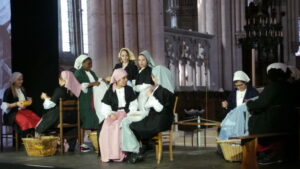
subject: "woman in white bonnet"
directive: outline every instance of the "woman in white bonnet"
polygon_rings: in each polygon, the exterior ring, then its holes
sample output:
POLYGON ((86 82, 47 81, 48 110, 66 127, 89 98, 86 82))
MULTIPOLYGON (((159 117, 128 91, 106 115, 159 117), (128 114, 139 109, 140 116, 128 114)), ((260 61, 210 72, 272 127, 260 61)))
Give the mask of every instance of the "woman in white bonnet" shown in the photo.
POLYGON ((250 80, 250 79, 247 74, 242 71, 237 71, 234 73, 233 82, 235 88, 230 94, 226 100, 222 102, 222 107, 226 109, 227 109, 228 112, 236 107, 240 105, 249 99, 250 99, 259 95, 258 91, 256 89, 249 85, 248 84, 250 80))

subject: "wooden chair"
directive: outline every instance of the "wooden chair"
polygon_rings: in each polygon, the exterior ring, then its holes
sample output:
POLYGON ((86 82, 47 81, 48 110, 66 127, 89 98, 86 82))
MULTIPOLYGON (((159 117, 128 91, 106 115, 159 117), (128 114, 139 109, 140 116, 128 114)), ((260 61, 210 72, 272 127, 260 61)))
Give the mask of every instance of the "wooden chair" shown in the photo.
POLYGON ((59 104, 59 125, 57 126, 59 129, 60 147, 60 152, 63 153, 64 153, 64 139, 69 138, 77 138, 78 142, 78 147, 80 152, 81 139, 80 120, 79 104, 79 100, 66 100, 60 99, 59 104), (66 111, 76 111, 77 121, 77 123, 73 124, 64 123, 63 117, 63 113, 66 111), (67 128, 77 128, 77 135, 69 136, 65 136, 64 133, 64 129, 67 128))
MULTIPOLYGON (((9 137, 10 138, 12 139, 12 144, 16 143, 15 144, 15 151, 19 151, 19 135, 17 131, 13 128, 10 126, 3 124, 2 117, 2 111, 0 108, 0 142, 1 140, 0 146, 0 150, 3 151, 3 140, 5 139, 7 140, 6 143, 7 143, 9 137)), ((2 103, 2 102, 1 98, 0 101, 0 107, 2 103)))
MULTIPOLYGON (((157 164, 161 164, 160 163, 162 157, 163 139, 168 139, 169 147, 169 157, 170 161, 173 161, 173 133, 174 125, 172 125, 171 130, 170 130, 166 132, 161 132, 157 134, 157 135, 153 137, 154 142, 155 140, 156 156, 157 164)), ((176 109, 179 97, 177 96, 176 96, 173 110, 173 114, 177 113, 176 112, 176 109)))
POLYGON ((238 137, 231 137, 228 139, 240 139, 241 141, 243 156, 242 162, 240 168, 241 169, 259 169, 258 163, 257 162, 256 151, 258 143, 258 139, 260 138, 275 137, 281 137, 289 135, 288 133, 264 133, 266 134, 261 134, 253 135, 238 137))

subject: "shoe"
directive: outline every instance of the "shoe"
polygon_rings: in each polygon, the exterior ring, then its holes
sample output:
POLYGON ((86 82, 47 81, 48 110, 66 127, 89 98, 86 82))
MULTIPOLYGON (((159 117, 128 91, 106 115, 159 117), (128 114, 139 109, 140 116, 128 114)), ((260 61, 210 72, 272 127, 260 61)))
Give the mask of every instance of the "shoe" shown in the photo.
POLYGON ((88 146, 85 144, 81 144, 80 149, 81 152, 89 152, 90 150, 89 146, 88 146))
POLYGON ((283 162, 282 158, 280 158, 280 156, 276 154, 272 153, 268 153, 270 154, 263 154, 259 155, 260 157, 258 159, 258 164, 263 165, 268 165, 272 164, 281 163, 283 162))
POLYGON ((128 163, 133 164, 137 163, 138 162, 143 161, 144 158, 142 154, 138 153, 131 153, 127 156, 126 160, 128 163))

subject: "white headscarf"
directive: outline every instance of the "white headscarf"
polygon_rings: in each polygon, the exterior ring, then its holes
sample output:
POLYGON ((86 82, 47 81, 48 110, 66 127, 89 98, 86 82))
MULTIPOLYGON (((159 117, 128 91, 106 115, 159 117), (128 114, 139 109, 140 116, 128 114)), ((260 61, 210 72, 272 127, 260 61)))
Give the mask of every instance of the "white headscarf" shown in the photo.
POLYGON ((19 72, 14 72, 11 77, 11 81, 10 79, 11 84, 12 84, 17 81, 18 78, 22 76, 23 76, 23 74, 19 72))
POLYGON ((82 65, 83 61, 84 61, 88 58, 90 58, 86 55, 82 54, 83 55, 78 56, 75 61, 74 66, 74 68, 78 70, 79 69, 83 66, 82 65))
POLYGON ((251 80, 250 79, 249 77, 245 72, 241 71, 236 71, 234 74, 233 81, 243 81, 247 83, 251 80))
POLYGON ((292 76, 295 80, 299 80, 300 78, 300 71, 294 66, 289 65, 288 68, 290 69, 291 73, 291 78, 292 76))
POLYGON ((157 80, 158 84, 165 88, 171 92, 174 93, 174 87, 175 89, 174 80, 172 74, 170 70, 164 66, 158 65, 159 66, 155 66, 152 70, 152 75, 155 76, 156 80, 157 80))
POLYGON ((273 63, 268 66, 267 69, 267 74, 269 70, 272 69, 279 69, 283 71, 284 72, 288 71, 287 70, 287 65, 283 63, 277 62, 278 63, 273 63))

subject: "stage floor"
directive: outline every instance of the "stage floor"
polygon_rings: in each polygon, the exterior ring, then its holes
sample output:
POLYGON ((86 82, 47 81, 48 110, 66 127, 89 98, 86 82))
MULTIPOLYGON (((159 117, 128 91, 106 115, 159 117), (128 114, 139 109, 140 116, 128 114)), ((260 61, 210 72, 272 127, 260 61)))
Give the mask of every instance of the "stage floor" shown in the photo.
MULTIPOLYGON (((198 168, 207 169, 239 169, 240 163, 232 163, 224 161, 216 152, 216 148, 204 148, 180 147, 176 146, 174 149, 174 162, 169 161, 168 156, 167 150, 165 149, 163 154, 163 158, 160 165, 156 165, 155 155, 154 151, 149 151, 147 152, 145 161, 139 163, 133 164, 113 162, 109 163, 102 163, 94 152, 84 153, 68 153, 64 155, 56 154, 55 156, 47 157, 31 157, 27 156, 25 151, 15 152, 8 150, 0 153, 0 169, 43 169, 47 168, 62 169, 127 169, 169 169, 200 169, 198 168)), ((286 164, 264 166, 260 166, 261 169, 299 169, 299 166, 285 163, 286 164)))

